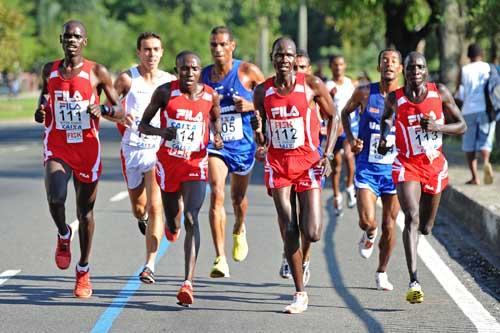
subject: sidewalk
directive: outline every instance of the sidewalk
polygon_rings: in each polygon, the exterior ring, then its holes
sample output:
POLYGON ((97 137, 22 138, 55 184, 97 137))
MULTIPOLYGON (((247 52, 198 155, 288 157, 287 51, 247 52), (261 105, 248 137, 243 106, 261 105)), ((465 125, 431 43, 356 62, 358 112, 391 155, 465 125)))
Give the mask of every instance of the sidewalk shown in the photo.
POLYGON ((493 165, 495 177, 494 183, 490 185, 483 185, 483 178, 482 161, 478 167, 478 171, 482 185, 467 185, 464 183, 471 178, 470 172, 466 164, 465 155, 461 150, 461 144, 457 141, 447 141, 444 144, 444 151, 449 163, 449 187, 443 192, 442 201, 442 205, 453 214, 456 220, 460 223, 486 248, 494 254, 500 255, 500 166, 493 165))

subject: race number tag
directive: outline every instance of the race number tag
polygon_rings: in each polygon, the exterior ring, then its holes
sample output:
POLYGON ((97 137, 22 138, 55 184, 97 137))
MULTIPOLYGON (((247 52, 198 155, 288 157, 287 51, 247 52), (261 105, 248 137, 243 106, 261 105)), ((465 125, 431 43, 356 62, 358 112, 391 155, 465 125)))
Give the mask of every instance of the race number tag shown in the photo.
MULTIPOLYGON (((141 121, 141 118, 135 118, 134 122, 130 128, 130 133, 129 144, 136 147, 143 148, 152 148, 158 145, 162 137, 150 135, 146 135, 138 131, 138 127, 141 121)), ((154 127, 159 127, 158 125, 154 127)))
POLYGON ((270 122, 272 140, 272 144, 274 148, 281 149, 295 149, 303 145, 305 141, 304 132, 304 127, 303 118, 299 117, 299 118, 284 119, 278 120, 271 119, 270 122))
POLYGON ((377 150, 379 144, 380 138, 380 133, 372 133, 370 140, 370 145, 368 161, 371 163, 386 164, 392 164, 396 155, 395 142, 395 135, 388 135, 386 139, 386 146, 388 147, 392 145, 392 149, 384 155, 378 153, 377 150))
POLYGON ((56 128, 60 130, 82 130, 90 128, 90 115, 87 111, 87 107, 89 106, 89 101, 85 100, 81 101, 77 101, 57 100, 56 98, 55 103, 55 112, 54 112, 56 123, 56 128))
POLYGON ((165 146, 169 148, 169 155, 186 159, 189 159, 191 152, 199 152, 202 144, 203 136, 203 122, 191 122, 179 120, 168 119, 167 123, 167 127, 177 127, 176 138, 165 142, 165 146))
POLYGON ((83 141, 83 131, 81 130, 66 130, 67 143, 71 144, 76 143, 82 143, 83 141))
POLYGON ((433 160, 437 150, 439 148, 442 146, 442 133, 438 132, 433 132, 425 131, 418 125, 416 126, 408 127, 408 131, 411 144, 414 155, 418 155, 424 153, 429 156, 430 160, 433 160))
POLYGON ((221 121, 222 131, 221 133, 223 141, 227 142, 230 141, 234 141, 239 140, 243 138, 243 128, 241 114, 221 114, 221 121))

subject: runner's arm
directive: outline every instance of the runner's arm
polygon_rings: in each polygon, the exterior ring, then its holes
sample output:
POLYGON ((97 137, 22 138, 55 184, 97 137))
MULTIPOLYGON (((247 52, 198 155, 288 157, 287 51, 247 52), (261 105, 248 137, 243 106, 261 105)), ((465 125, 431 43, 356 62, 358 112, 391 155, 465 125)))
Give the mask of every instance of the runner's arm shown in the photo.
POLYGON ((104 91, 107 99, 107 104, 95 105, 89 105, 88 111, 92 116, 97 117, 103 116, 109 120, 121 119, 124 117, 124 113, 123 109, 120 104, 118 95, 113 86, 112 80, 110 75, 108 71, 105 66, 99 64, 95 64, 93 71, 97 79, 96 89, 99 95, 101 91, 104 91))
POLYGON ((369 92, 369 86, 360 86, 362 87, 357 87, 343 109, 341 115, 342 125, 344 129, 346 136, 350 143, 353 153, 357 154, 362 150, 363 146, 363 142, 361 139, 354 137, 351 128, 351 118, 350 114, 355 111, 360 106, 362 111, 365 107, 366 103, 369 92))
POLYGON ((394 92, 390 92, 385 99, 384 107, 384 111, 381 118, 380 125, 380 139, 379 144, 377 149, 379 154, 385 155, 389 151, 392 149, 392 146, 387 147, 387 137, 389 134, 393 125, 394 120, 394 116, 396 112, 396 96, 394 92))
MULTIPOLYGON (((240 81, 245 88, 249 90, 254 90, 256 86, 264 81, 264 77, 261 71, 257 66, 247 62, 243 62, 240 66, 240 69, 238 74, 240 81)), ((253 101, 248 101, 240 96, 236 95, 233 98, 236 109, 239 112, 250 112, 255 110, 255 105, 254 107, 253 101)))
POLYGON ((256 111, 260 117, 260 128, 255 129, 256 141, 259 146, 264 146, 266 142, 265 130, 266 126, 266 115, 264 107, 265 88, 263 83, 257 86, 254 91, 253 99, 253 103, 255 107, 256 111))
POLYGON ((220 115, 221 112, 220 107, 220 99, 218 93, 214 91, 212 95, 212 100, 213 104, 210 113, 210 121, 211 127, 213 134, 213 142, 216 149, 222 149, 224 145, 222 138, 222 125, 220 115))
MULTIPOLYGON (((129 71, 127 71, 120 73, 113 85, 115 90, 119 97, 120 105, 122 100, 123 100, 130 90, 132 83, 131 75, 129 71)), ((109 119, 116 122, 121 123, 125 126, 128 127, 132 126, 134 120, 132 114, 125 114, 123 118, 121 119, 109 119)))
POLYGON ((172 127, 173 128, 158 128, 150 125, 151 120, 152 120, 158 111, 164 109, 168 103, 170 94, 170 82, 160 86, 155 90, 153 94, 150 102, 146 108, 138 128, 141 133, 148 135, 153 135, 160 136, 168 141, 176 137, 176 129, 172 127))
POLYGON ((45 122, 45 115, 46 111, 49 106, 48 80, 53 63, 48 63, 43 67, 41 76, 42 82, 42 87, 40 95, 38 100, 38 104, 34 114, 34 118, 36 122, 41 123, 45 122))

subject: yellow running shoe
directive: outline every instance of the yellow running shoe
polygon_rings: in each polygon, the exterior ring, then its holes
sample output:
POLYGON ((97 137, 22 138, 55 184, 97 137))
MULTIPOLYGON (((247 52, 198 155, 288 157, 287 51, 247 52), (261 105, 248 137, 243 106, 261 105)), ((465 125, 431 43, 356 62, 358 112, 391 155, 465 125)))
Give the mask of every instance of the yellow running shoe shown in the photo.
POLYGON ((412 304, 421 303, 424 301, 424 294, 420 285, 417 281, 413 281, 415 282, 410 283, 409 288, 406 295, 406 300, 410 303, 412 304))
POLYGON ((239 234, 233 234, 233 242, 232 255, 234 260, 238 262, 244 261, 247 256, 248 252, 248 246, 246 238, 246 231, 244 228, 243 231, 239 234))
POLYGON ((225 256, 219 256, 215 259, 210 275, 211 278, 217 278, 230 277, 228 264, 225 256))

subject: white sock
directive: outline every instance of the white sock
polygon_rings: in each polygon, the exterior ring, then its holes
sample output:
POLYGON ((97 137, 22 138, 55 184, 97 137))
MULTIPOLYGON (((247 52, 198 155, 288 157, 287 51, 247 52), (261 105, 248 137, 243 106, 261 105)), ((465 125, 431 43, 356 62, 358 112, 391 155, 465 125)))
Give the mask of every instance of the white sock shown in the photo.
POLYGON ((184 284, 188 285, 192 287, 192 285, 191 281, 187 280, 185 280, 183 284, 184 284))
POLYGON ((62 235, 58 233, 60 238, 66 240, 70 238, 71 234, 70 226, 68 224, 67 226, 68 230, 67 234, 63 235, 62 235))
POLYGON ((149 268, 153 273, 155 270, 155 266, 154 261, 152 264, 148 263, 145 265, 145 269, 146 267, 149 268))
POLYGON ((352 185, 346 188, 346 192, 353 194, 354 192, 354 185, 352 185))
POLYGON ((80 264, 77 264, 76 268, 78 272, 88 272, 89 270, 89 264, 88 264, 84 266, 80 266, 80 264))

